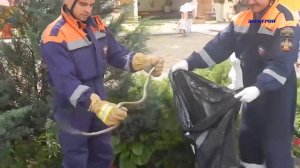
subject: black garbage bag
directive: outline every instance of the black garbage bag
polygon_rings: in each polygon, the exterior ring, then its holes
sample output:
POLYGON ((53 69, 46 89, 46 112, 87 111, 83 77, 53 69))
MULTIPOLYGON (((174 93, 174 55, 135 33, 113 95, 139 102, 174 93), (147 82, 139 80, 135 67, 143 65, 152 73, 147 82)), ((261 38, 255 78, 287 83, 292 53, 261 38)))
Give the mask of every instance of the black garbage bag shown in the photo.
POLYGON ((184 135, 189 139, 195 150, 195 157, 197 168, 239 168, 239 162, 238 146, 236 126, 236 120, 240 107, 240 102, 234 98, 234 91, 226 87, 218 85, 192 72, 182 70, 178 70, 173 73, 171 71, 169 75, 170 82, 172 86, 179 122, 184 132, 184 135))

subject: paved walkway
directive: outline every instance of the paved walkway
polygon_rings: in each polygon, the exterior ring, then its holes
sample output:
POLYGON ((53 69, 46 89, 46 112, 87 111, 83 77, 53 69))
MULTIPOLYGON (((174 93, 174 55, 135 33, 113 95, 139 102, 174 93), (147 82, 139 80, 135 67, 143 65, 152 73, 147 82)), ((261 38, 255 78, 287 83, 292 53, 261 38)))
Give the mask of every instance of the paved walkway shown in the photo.
POLYGON ((159 78, 163 78, 168 76, 169 71, 171 67, 179 61, 186 58, 194 51, 198 51, 210 40, 214 37, 210 35, 197 33, 192 33, 187 36, 183 36, 182 34, 169 34, 151 35, 146 43, 148 49, 151 54, 155 56, 159 56, 164 58, 165 59, 165 63, 162 76, 159 78))
MULTIPOLYGON (((207 23, 205 24, 193 24, 191 29, 192 33, 200 33, 210 35, 215 35, 220 31, 224 29, 228 24, 229 23, 215 23, 211 24, 207 23)), ((154 25, 149 27, 149 30, 151 34, 171 34, 178 33, 178 26, 177 21, 169 21, 169 22, 161 24, 162 25, 154 25)))

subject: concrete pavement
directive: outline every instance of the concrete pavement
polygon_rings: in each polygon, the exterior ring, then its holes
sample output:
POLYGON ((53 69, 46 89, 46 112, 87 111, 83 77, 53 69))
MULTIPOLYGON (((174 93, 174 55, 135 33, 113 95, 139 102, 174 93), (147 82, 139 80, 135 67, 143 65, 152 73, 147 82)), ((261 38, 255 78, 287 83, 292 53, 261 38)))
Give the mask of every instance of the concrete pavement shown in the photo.
MULTIPOLYGON (((215 36, 218 32, 224 29, 228 24, 229 23, 206 23, 202 24, 193 24, 191 29, 192 33, 200 33, 204 34, 211 35, 215 36)), ((169 22, 158 24, 160 25, 153 25, 149 26, 149 32, 156 35, 159 34, 174 34, 179 33, 178 26, 178 21, 167 21, 169 22)))
MULTIPOLYGON (((150 20, 148 24, 147 28, 150 34, 155 35, 178 34, 179 33, 178 26, 178 20, 160 20, 156 21, 150 20)), ((228 24, 229 23, 206 23, 202 24, 193 24, 191 28, 192 33, 200 33, 204 34, 211 35, 215 36, 218 32, 224 29, 228 24)), ((130 31, 132 31, 138 26, 139 22, 129 22, 121 24, 125 30, 130 31)))

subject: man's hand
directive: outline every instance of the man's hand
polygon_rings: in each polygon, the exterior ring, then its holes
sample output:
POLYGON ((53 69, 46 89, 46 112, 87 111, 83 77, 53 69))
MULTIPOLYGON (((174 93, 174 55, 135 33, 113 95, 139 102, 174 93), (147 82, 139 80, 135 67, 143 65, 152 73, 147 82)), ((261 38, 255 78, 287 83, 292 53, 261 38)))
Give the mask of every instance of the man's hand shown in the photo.
POLYGON ((172 67, 172 72, 176 72, 175 71, 180 69, 184 70, 188 70, 188 62, 185 60, 181 60, 181 61, 177 63, 173 66, 172 67))
POLYGON ((123 121, 127 116, 127 109, 123 107, 122 108, 118 108, 116 104, 108 102, 109 101, 103 101, 97 96, 99 95, 92 94, 91 97, 91 102, 92 102, 90 106, 89 111, 94 112, 99 119, 105 124, 109 126, 116 125, 123 121))
POLYGON ((234 97, 238 99, 243 102, 247 102, 247 103, 251 102, 255 99, 260 95, 260 91, 257 87, 253 86, 249 87, 248 87, 244 89, 235 95, 234 97))
POLYGON ((133 69, 136 71, 144 70, 147 72, 149 72, 153 66, 154 68, 155 66, 154 72, 151 74, 156 77, 157 77, 161 75, 163 68, 164 64, 164 60, 162 58, 153 56, 147 56, 141 53, 137 53, 133 56, 132 65, 133 69))

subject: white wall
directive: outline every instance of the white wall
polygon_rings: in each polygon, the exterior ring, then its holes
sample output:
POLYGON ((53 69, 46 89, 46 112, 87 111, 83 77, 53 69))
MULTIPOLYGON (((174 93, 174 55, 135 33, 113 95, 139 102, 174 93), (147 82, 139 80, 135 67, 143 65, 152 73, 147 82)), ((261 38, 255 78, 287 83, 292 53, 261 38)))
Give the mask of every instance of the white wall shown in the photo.
POLYGON ((228 21, 235 15, 235 12, 233 6, 237 3, 233 2, 229 2, 228 0, 225 0, 224 7, 223 15, 225 20, 228 21))
POLYGON ((235 3, 236 5, 236 1, 235 0, 232 2, 227 1, 229 0, 225 0, 224 4, 214 3, 213 4, 213 8, 215 8, 216 12, 216 17, 217 21, 223 22, 224 21, 230 21, 230 20, 235 14, 234 8, 233 7, 235 3))

